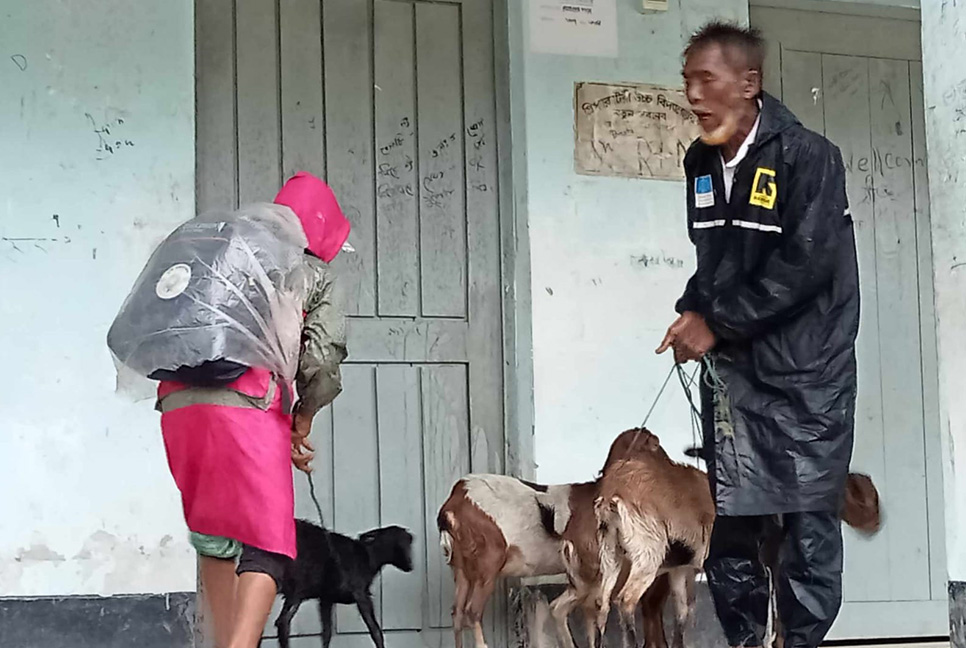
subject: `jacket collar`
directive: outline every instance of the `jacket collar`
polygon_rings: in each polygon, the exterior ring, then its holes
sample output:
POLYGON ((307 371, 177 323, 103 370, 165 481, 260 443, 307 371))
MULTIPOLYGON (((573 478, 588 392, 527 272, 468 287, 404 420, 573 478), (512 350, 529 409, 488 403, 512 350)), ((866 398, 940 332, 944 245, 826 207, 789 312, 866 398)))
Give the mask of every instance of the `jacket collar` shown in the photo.
MULTIPOLYGON (((758 129, 754 142, 749 145, 748 153, 753 152, 786 130, 800 124, 798 118, 778 100, 769 94, 763 92, 760 98, 761 105, 758 129)), ((706 145, 698 140, 699 145, 709 152, 716 153, 720 147, 706 145)), ((716 154, 714 159, 718 159, 716 154)))

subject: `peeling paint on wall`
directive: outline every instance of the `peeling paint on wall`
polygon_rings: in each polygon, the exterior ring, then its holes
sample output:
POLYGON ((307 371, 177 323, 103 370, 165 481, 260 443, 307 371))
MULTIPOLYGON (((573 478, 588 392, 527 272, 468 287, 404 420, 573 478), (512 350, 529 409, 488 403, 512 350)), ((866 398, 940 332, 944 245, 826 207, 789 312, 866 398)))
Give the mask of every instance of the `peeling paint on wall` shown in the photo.
POLYGON ((28 548, 19 550, 14 558, 15 562, 33 561, 42 562, 46 561, 55 562, 62 562, 67 559, 61 554, 55 552, 45 545, 41 544, 33 544, 28 548))

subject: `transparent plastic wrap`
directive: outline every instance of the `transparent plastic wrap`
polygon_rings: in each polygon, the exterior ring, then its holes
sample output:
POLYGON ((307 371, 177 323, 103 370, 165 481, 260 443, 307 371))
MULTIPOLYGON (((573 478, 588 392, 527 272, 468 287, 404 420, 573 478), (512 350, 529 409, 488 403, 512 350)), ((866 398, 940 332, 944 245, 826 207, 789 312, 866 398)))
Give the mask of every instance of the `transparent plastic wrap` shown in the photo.
POLYGON ((141 396, 148 378, 161 371, 171 371, 219 360, 272 370, 290 385, 294 379, 298 362, 304 302, 309 288, 303 257, 306 239, 297 217, 288 207, 272 204, 252 204, 232 212, 221 211, 207 212, 178 227, 158 247, 139 276, 109 330, 107 341, 118 369, 118 390, 141 396))

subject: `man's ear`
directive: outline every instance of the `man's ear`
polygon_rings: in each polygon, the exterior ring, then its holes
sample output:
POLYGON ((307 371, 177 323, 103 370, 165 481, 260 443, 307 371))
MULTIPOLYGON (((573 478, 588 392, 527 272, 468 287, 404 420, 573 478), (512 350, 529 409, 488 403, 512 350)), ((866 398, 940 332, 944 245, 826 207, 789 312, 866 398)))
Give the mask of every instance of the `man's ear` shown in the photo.
POLYGON ((762 90, 762 76, 760 71, 749 69, 742 73, 741 86, 742 97, 745 99, 752 99, 758 96, 762 90))

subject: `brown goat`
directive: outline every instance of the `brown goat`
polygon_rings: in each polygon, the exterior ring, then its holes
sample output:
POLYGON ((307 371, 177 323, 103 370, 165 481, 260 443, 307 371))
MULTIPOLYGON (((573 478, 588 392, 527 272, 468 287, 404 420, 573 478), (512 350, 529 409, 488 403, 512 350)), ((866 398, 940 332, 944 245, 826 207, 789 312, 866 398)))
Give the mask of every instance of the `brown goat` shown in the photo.
MULTIPOLYGON (((599 645, 604 628, 599 626, 600 600, 600 568, 599 545, 597 534, 598 526, 594 505, 599 493, 599 481, 585 484, 575 484, 571 491, 571 516, 563 536, 563 560, 569 582, 568 589, 551 603, 551 612, 557 624, 558 635, 565 648, 574 648, 574 642, 568 626, 569 615, 577 606, 581 609, 589 648, 599 645)), ((662 574, 647 591, 641 601, 645 648, 668 648, 663 625, 663 613, 665 602, 670 592, 669 578, 662 574)))
POLYGON ((615 590, 625 645, 636 645, 634 613, 644 594, 661 574, 668 574, 670 592, 675 604, 674 647, 683 648, 684 634, 694 607, 694 580, 706 557, 715 513, 706 475, 695 468, 671 461, 662 450, 646 461, 636 458, 616 463, 604 473, 595 507, 599 523, 602 605, 599 622, 606 621, 610 600, 615 590), (627 575, 621 587, 618 579, 625 570, 627 575))
POLYGON ((577 607, 582 610, 589 648, 596 646, 598 633, 597 622, 597 603, 599 575, 599 560, 596 535, 597 523, 593 506, 598 494, 598 482, 572 486, 570 497, 571 516, 563 533, 562 557, 569 583, 567 589, 551 603, 551 612, 557 624, 558 635, 565 648, 574 648, 574 642, 568 626, 570 612, 577 607))
MULTIPOLYGON (((557 624, 558 634, 565 648, 574 648, 574 642, 568 626, 569 615, 577 606, 582 610, 589 647, 596 646, 605 628, 606 616, 603 622, 599 619, 602 604, 601 596, 600 548, 598 536, 598 522, 593 503, 599 497, 600 479, 592 483, 576 485, 570 491, 570 517, 563 534, 563 560, 569 582, 567 590, 551 603, 551 612, 557 624)), ((663 460, 667 458, 657 437, 644 428, 622 432, 613 442, 601 473, 605 472, 615 463, 632 456, 646 461, 651 454, 663 460)), ((666 648, 662 620, 664 600, 667 596, 668 582, 663 580, 641 602, 645 628, 645 648, 666 648)))

